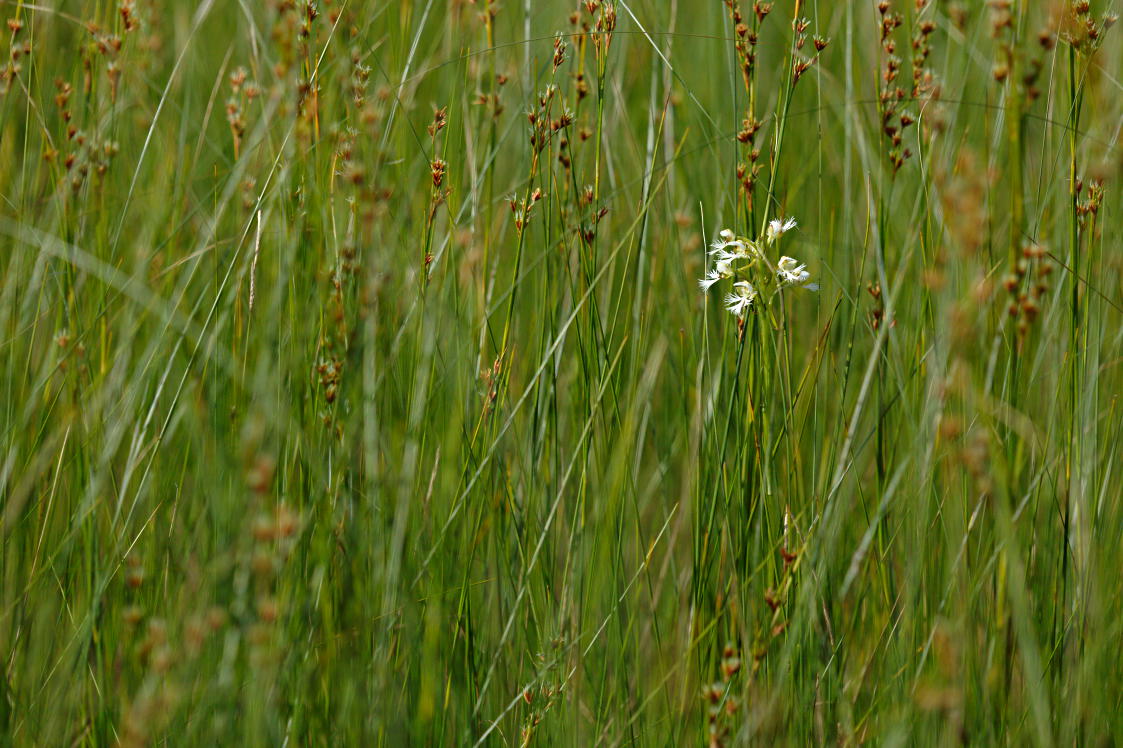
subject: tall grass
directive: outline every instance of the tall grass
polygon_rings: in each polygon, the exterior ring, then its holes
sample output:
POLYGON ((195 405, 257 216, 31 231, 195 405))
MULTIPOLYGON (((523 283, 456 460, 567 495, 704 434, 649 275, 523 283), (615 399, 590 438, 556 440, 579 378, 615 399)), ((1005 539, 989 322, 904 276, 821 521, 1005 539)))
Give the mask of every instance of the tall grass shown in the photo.
POLYGON ((5 0, 0 79, 0 656, 0 741, 4 744, 340 744, 379 745, 1110 744, 1120 732, 1123 504, 1118 486, 1123 297, 1118 251, 1122 66, 1110 2, 985 3, 662 0, 497 3, 493 0, 45 3, 5 0), (759 246, 761 257, 703 294, 697 281, 716 268, 710 245, 759 246), (738 317, 722 307, 737 278, 751 278, 756 295, 738 317), (784 255, 798 257, 819 290, 800 286, 784 255), (799 224, 778 237, 772 222, 793 217, 799 224))

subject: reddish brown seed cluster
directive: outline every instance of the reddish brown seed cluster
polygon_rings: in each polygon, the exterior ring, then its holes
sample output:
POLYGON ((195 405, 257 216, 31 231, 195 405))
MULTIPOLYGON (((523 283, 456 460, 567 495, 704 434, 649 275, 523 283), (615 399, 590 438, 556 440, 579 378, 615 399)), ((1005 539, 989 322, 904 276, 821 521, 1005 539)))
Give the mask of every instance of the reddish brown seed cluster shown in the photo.
MULTIPOLYGON (((274 72, 276 79, 285 82, 287 91, 295 94, 294 104, 297 115, 295 136, 306 148, 320 139, 320 95, 321 77, 318 73, 319 65, 316 49, 321 47, 327 30, 320 18, 318 6, 313 0, 276 0, 274 20, 273 35, 278 51, 274 72)), ((283 114, 290 112, 287 105, 283 114)))
POLYGON ((517 234, 521 235, 530 219, 534 206, 542 199, 543 194, 540 188, 535 188, 528 197, 522 198, 510 197, 509 204, 511 211, 514 216, 514 223, 517 234))
POLYGON ((122 22, 124 28, 126 32, 134 31, 140 28, 140 22, 136 12, 134 0, 122 0, 118 9, 122 22))
POLYGON ((1087 228, 1097 217, 1104 198, 1104 184, 1102 179, 1095 179, 1090 181, 1085 192, 1083 180, 1078 177, 1074 186, 1074 190, 1077 197, 1076 212, 1082 229, 1087 228))
MULTIPOLYGON (((569 21, 574 30, 571 36, 572 44, 576 47, 578 60, 582 57, 593 29, 593 24, 579 8, 569 15, 569 21)), ((574 74, 573 78, 578 102, 584 99, 590 92, 588 81, 580 65, 578 69, 574 74)), ((595 6, 590 12, 586 6, 587 15, 591 16, 596 10, 595 6)))
POLYGON ((965 470, 972 481, 976 494, 982 497, 990 496, 994 489, 993 471, 990 454, 991 446, 987 433, 981 429, 976 429, 971 432, 970 436, 964 439, 965 443, 959 453, 959 458, 965 470))
POLYGON ((893 11, 889 0, 880 0, 878 5, 880 37, 883 65, 879 85, 878 105, 882 135, 887 145, 886 154, 894 175, 912 155, 911 150, 902 144, 905 130, 915 122, 915 117, 904 108, 906 92, 899 82, 902 61, 897 54, 896 30, 903 24, 904 20, 900 13, 893 11))
POLYGON ((269 5, 272 11, 272 24, 270 30, 270 37, 276 52, 276 61, 273 67, 274 76, 280 80, 286 79, 298 62, 298 56, 307 42, 310 34, 304 34, 303 22, 306 17, 297 7, 297 0, 270 0, 269 5))
POLYGON ((805 50, 807 39, 807 31, 811 22, 805 18, 798 18, 793 21, 793 28, 795 35, 795 53, 793 57, 793 86, 818 61, 819 55, 827 46, 829 41, 817 35, 813 36, 813 44, 814 52, 809 56, 805 56, 805 50))
POLYGON ((554 39, 554 48, 552 65, 554 73, 565 63, 568 45, 560 33, 557 33, 554 39))
POLYGON ((59 350, 58 368, 61 373, 71 369, 71 363, 76 364, 77 373, 83 374, 88 371, 85 344, 80 340, 74 339, 68 331, 64 329, 57 333, 54 340, 59 350))
POLYGON ((1038 31, 1036 52, 1021 49, 1017 43, 1012 0, 991 0, 989 4, 990 12, 990 34, 997 44, 997 58, 992 71, 993 80, 1003 85, 1012 84, 1018 87, 1014 90, 1019 95, 1023 111, 1041 95, 1037 83, 1045 62, 1044 56, 1055 46, 1053 31, 1047 27, 1038 31))
POLYGON ((735 693, 739 684, 738 676, 743 668, 736 644, 727 643, 722 651, 722 657, 719 667, 720 679, 703 687, 701 696, 707 707, 707 743, 710 748, 718 748, 725 746, 741 704, 735 693))
POLYGON ((338 130, 336 134, 337 141, 336 156, 338 167, 338 175, 345 181, 358 188, 364 183, 366 174, 361 158, 357 158, 357 142, 359 138, 356 130, 349 127, 343 127, 338 130))
POLYGON ((1105 32, 1115 25, 1119 17, 1113 13, 1106 13, 1097 19, 1093 16, 1090 3, 1086 0, 1077 0, 1068 5, 1061 18, 1060 36, 1080 53, 1086 55, 1094 53, 1103 43, 1105 32))
MULTIPOLYGON (((592 213, 590 217, 581 222, 577 230, 580 237, 586 245, 592 244, 596 236, 598 223, 607 215, 608 209, 605 205, 592 213)), ((580 205, 592 210, 595 199, 595 192, 592 185, 586 185, 583 192, 579 198, 580 205)))
POLYGON ((530 126, 529 140, 534 154, 536 167, 538 156, 550 143, 555 133, 569 128, 575 122, 575 116, 563 102, 560 106, 561 110, 557 117, 553 116, 555 104, 559 98, 557 85, 551 84, 546 87, 545 91, 538 96, 536 109, 527 112, 527 119, 530 126))
POLYGON ((91 174, 100 177, 104 176, 118 150, 117 142, 89 136, 74 124, 70 104, 73 89, 70 83, 61 79, 56 79, 54 83, 56 91, 54 103, 58 111, 59 118, 65 125, 65 136, 56 147, 48 146, 44 153, 44 159, 49 162, 61 161, 65 171, 63 178, 68 182, 72 193, 78 193, 86 183, 91 174))
POLYGON ((248 79, 248 74, 245 68, 237 67, 229 76, 229 84, 231 88, 231 94, 226 103, 226 112, 227 120, 231 130, 235 158, 239 157, 244 134, 246 129, 245 110, 247 104, 259 96, 260 90, 254 82, 248 79))
MULTIPOLYGON (((122 38, 116 34, 102 30, 97 23, 89 22, 85 25, 91 38, 82 62, 87 68, 86 92, 89 93, 92 83, 92 56, 96 55, 105 59, 105 72, 109 87, 110 102, 115 102, 118 94, 122 69, 119 57, 123 44, 122 38)), ((125 33, 129 33, 139 27, 139 23, 135 21, 134 10, 121 6, 121 15, 131 21, 124 24, 125 33)))
POLYGON ((509 80, 508 76, 501 74, 496 74, 495 79, 495 86, 490 93, 479 92, 476 96, 476 103, 485 108, 493 119, 498 119, 505 109, 501 101, 500 95, 503 87, 509 80))
POLYGON ((874 305, 870 312, 870 323, 873 330, 878 330, 881 324, 884 314, 884 307, 882 301, 882 292, 880 283, 872 282, 867 283, 867 291, 872 299, 874 305))
MULTIPOLYGON (((367 169, 365 165, 375 160, 378 154, 379 130, 383 117, 382 107, 384 102, 380 96, 370 97, 368 90, 370 68, 363 64, 363 57, 359 48, 352 48, 350 54, 350 74, 347 82, 350 110, 347 116, 350 124, 339 126, 336 131, 338 175, 353 187, 352 205, 361 206, 366 223, 371 222, 373 210, 378 203, 378 189, 367 187, 367 169)), ((430 124, 431 135, 434 125, 430 124)))
POLYGON ((563 694, 566 684, 554 674, 558 661, 556 651, 561 649, 565 640, 560 637, 549 642, 555 651, 552 657, 548 657, 546 652, 539 652, 536 656, 540 670, 535 680, 535 684, 524 687, 521 693, 521 698, 525 712, 521 734, 522 739, 521 746, 529 746, 535 744, 533 740, 536 730, 546 715, 554 706, 558 698, 563 694))
POLYGON ((1043 300, 1049 289, 1048 279, 1053 271, 1047 250, 1036 243, 1027 243, 1022 248, 1021 255, 1015 264, 1013 271, 1003 278, 1003 286, 1008 294, 1007 313, 1016 324, 1019 349, 1023 347, 1032 324, 1037 320, 1043 300))
POLYGON ((433 186, 438 189, 442 186, 447 167, 447 163, 442 159, 434 159, 430 163, 433 186))
POLYGON ((427 127, 427 131, 431 138, 435 138, 436 135, 447 126, 447 107, 442 107, 434 110, 433 121, 427 127))
POLYGON ((736 138, 741 145, 741 157, 736 167, 736 175, 742 196, 747 208, 751 210, 755 185, 762 166, 758 162, 760 150, 754 141, 762 126, 752 109, 755 99, 753 95, 757 55, 757 46, 759 42, 761 25, 772 9, 771 3, 754 2, 752 16, 747 18, 742 11, 738 0, 725 0, 734 32, 734 49, 743 85, 748 96, 749 103, 736 138))
MULTIPOLYGON (((932 105, 939 100, 941 91, 935 72, 929 65, 929 59, 931 52, 930 39, 936 28, 935 22, 927 17, 915 23, 912 41, 912 80, 911 97, 925 113, 926 134, 930 135, 943 129, 944 123, 938 107, 932 105)), ((918 18, 928 8, 928 0, 916 0, 915 5, 916 14, 918 18)), ((905 111, 900 117, 902 128, 906 128, 914 122, 913 117, 905 111)))
POLYGON ((532 707, 531 712, 521 731, 522 741, 520 745, 527 746, 532 744, 532 740, 535 730, 541 722, 546 712, 554 706, 556 697, 560 694, 560 688, 555 688, 550 685, 539 689, 537 693, 531 688, 524 689, 522 696, 526 705, 532 707))
POLYGON ((317 6, 314 0, 307 0, 303 6, 302 18, 299 30, 299 37, 306 38, 311 35, 313 23, 319 14, 317 6))
POLYGON ((4 95, 10 91, 22 70, 21 59, 30 55, 32 50, 30 38, 22 38, 20 33, 23 27, 23 21, 17 17, 8 18, 7 25, 10 32, 9 41, 9 50, 8 59, 3 68, 0 68, 0 95, 4 95))
MULTIPOLYGON (((501 91, 510 78, 505 74, 498 72, 492 77, 488 76, 487 91, 481 90, 476 93, 476 103, 486 109, 493 120, 497 120, 505 109, 501 101, 501 91)), ((496 19, 500 11, 500 6, 496 4, 495 0, 466 0, 470 5, 479 6, 480 10, 476 13, 476 17, 484 27, 487 47, 493 48, 495 39, 494 35, 496 19)), ((473 77, 479 77, 473 64, 473 77)))
POLYGON ((596 21, 593 27, 592 40, 595 56, 599 64, 603 65, 606 59, 612 42, 617 22, 617 12, 615 4, 606 0, 585 0, 585 8, 590 16, 596 15, 596 21))
POLYGON ((568 175, 572 166, 572 161, 569 152, 569 139, 563 135, 558 142, 558 152, 557 159, 568 175))
POLYGON ((275 459, 266 454, 257 454, 250 459, 246 467, 245 478, 247 487, 256 495, 261 496, 267 494, 271 488, 276 467, 275 459))
POLYGON ((60 119, 67 124, 67 139, 72 139, 77 129, 71 124, 72 114, 68 107, 69 100, 73 92, 71 84, 63 79, 59 78, 54 81, 56 91, 56 95, 54 98, 54 102, 59 111, 60 119))
MULTIPOLYGON (((772 11, 772 4, 757 0, 753 3, 751 15, 747 15, 742 11, 739 0, 725 0, 734 34, 733 39, 737 64, 749 103, 746 109, 736 138, 740 146, 741 156, 736 166, 736 176, 742 197, 748 210, 752 210, 754 191, 762 166, 759 162, 761 151, 755 142, 763 124, 755 117, 755 76, 758 51, 764 21, 772 11)), ((811 23, 808 19, 796 17, 792 23, 791 70, 793 87, 817 62, 821 53, 830 42, 819 35, 808 36, 811 23)))
MULTIPOLYGON (((441 131, 447 127, 447 106, 435 109, 433 119, 427 129, 431 139, 431 147, 434 157, 430 162, 430 176, 432 184, 430 203, 426 227, 426 236, 430 235, 438 209, 444 204, 451 192, 451 187, 445 187, 445 179, 448 168, 447 161, 436 156, 440 151, 443 140, 440 136, 441 131)), ((429 268, 432 262, 431 254, 426 251, 423 256, 423 278, 428 282, 429 268)))
POLYGON ((480 378, 483 385, 483 397, 482 416, 486 417, 494 410, 500 387, 503 370, 503 361, 504 355, 500 354, 495 360, 492 366, 483 370, 480 374, 480 378))
POLYGON ((331 360, 321 361, 316 368, 320 386, 323 392, 325 401, 329 405, 335 402, 337 395, 344 363, 341 359, 332 358, 331 360))
POLYGON ((726 0, 726 5, 729 10, 735 34, 734 43, 739 68, 744 86, 748 91, 751 87, 752 77, 756 61, 756 49, 759 39, 758 32, 759 26, 771 9, 771 4, 754 3, 756 21, 751 28, 746 22, 738 3, 734 0, 726 0))
POLYGON ((247 639, 251 646, 250 656, 253 666, 258 668, 274 665, 277 654, 274 646, 276 627, 284 612, 283 603, 277 598, 277 589, 287 561, 295 548, 301 526, 300 516, 287 504, 278 504, 273 507, 259 512, 251 522, 252 544, 248 560, 248 567, 252 574, 254 604, 253 611, 256 615, 248 620, 249 625, 247 639))
POLYGON ((356 110, 362 111, 366 103, 369 80, 371 68, 363 64, 361 51, 357 48, 353 48, 351 52, 351 73, 349 83, 352 103, 356 110))

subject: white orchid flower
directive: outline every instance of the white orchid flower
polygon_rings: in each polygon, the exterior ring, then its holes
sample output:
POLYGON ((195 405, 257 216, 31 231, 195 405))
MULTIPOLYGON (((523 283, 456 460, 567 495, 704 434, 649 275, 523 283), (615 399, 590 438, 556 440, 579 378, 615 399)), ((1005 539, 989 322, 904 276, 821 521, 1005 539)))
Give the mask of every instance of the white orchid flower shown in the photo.
POLYGON ((788 217, 787 219, 777 218, 770 221, 766 230, 766 238, 769 243, 773 242, 786 232, 796 227, 797 223, 794 218, 788 217))
POLYGON ((761 253, 759 247, 755 242, 737 237, 730 229, 723 229, 719 234, 720 240, 715 241, 711 244, 710 255, 715 257, 718 262, 730 262, 741 259, 753 259, 761 253))
POLYGON ((703 291, 709 291, 707 290, 725 277, 723 276, 717 268, 710 270, 704 278, 698 280, 699 285, 703 291))
POLYGON ((753 287, 748 281, 738 281, 733 286, 734 290, 733 293, 727 294, 724 300, 725 308, 737 317, 742 318, 751 305, 757 294, 756 290, 753 287))
POLYGON ((776 272, 781 285, 794 285, 812 291, 818 290, 819 285, 810 281, 810 273, 806 270, 806 266, 794 258, 787 256, 783 256, 778 263, 776 272))
POLYGON ((746 258, 750 256, 749 251, 751 244, 739 239, 725 240, 727 241, 714 242, 711 246, 709 254, 715 257, 719 260, 728 260, 738 258, 746 258))
POLYGON ((698 281, 701 288, 706 291, 720 280, 734 276, 731 263, 734 258, 717 259, 714 268, 708 272, 706 276, 698 281))

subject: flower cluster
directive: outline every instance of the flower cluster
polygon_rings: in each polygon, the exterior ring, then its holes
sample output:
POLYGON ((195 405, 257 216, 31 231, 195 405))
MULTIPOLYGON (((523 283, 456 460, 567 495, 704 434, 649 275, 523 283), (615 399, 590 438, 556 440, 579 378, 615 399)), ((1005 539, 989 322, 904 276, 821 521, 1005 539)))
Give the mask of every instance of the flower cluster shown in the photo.
POLYGON ((778 242, 782 235, 796 227, 795 218, 778 218, 769 222, 761 239, 753 240, 737 236, 727 228, 719 233, 720 240, 714 242, 709 253, 714 260, 713 266, 699 284, 705 292, 724 279, 734 279, 731 292, 726 294, 723 300, 726 309, 741 319, 760 295, 766 302, 784 287, 791 286, 813 291, 818 290, 818 285, 812 282, 805 265, 794 258, 784 255, 774 265, 768 258, 765 250, 778 242))

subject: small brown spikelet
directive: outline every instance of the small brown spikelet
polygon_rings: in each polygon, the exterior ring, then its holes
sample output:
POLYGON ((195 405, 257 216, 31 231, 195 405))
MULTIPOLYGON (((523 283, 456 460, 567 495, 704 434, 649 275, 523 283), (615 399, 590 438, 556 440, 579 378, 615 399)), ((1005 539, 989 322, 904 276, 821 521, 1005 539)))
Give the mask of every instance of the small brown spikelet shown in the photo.
POLYGON ((434 136, 447 125, 447 107, 435 109, 432 123, 428 126, 427 130, 430 136, 434 136))
POLYGON ((438 188, 442 185, 447 168, 447 163, 441 159, 436 159, 431 162, 431 174, 434 187, 438 188))

